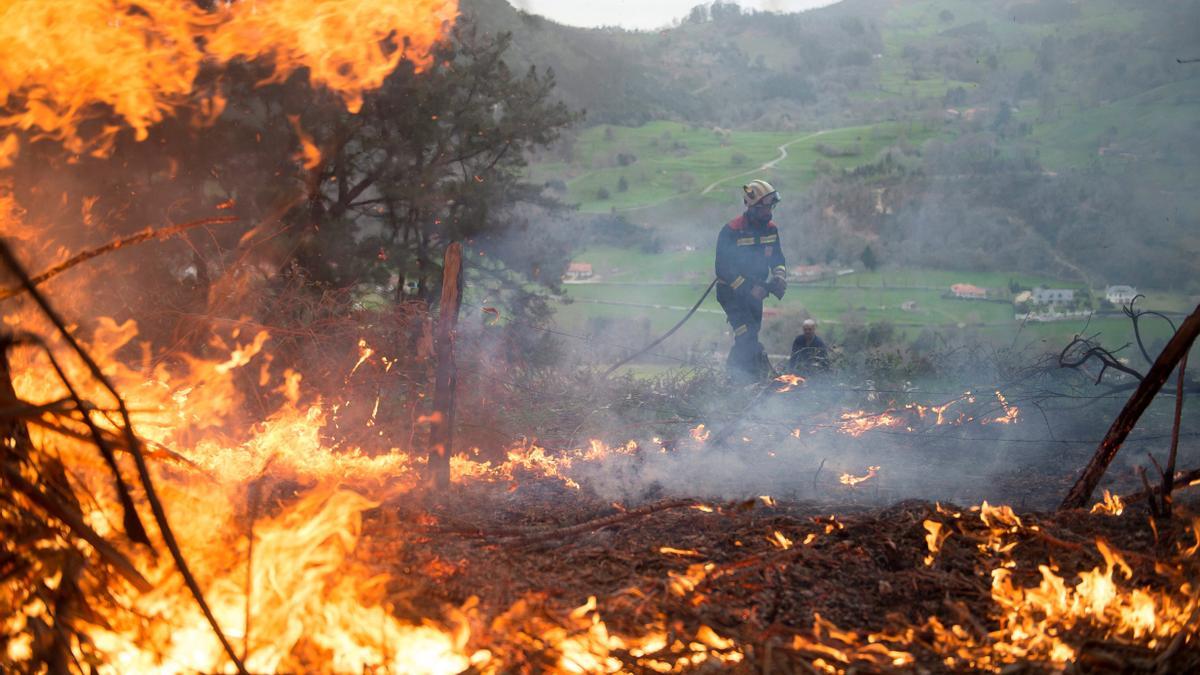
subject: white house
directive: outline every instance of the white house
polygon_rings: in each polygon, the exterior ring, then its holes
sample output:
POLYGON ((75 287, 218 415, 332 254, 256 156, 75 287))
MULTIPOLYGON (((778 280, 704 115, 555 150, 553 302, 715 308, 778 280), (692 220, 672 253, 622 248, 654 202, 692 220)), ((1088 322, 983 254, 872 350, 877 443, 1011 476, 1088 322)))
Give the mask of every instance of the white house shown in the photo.
POLYGON ((1053 304, 1068 304, 1074 302, 1075 298, 1075 291, 1072 289, 1058 289, 1036 288, 1033 292, 1033 302, 1040 305, 1053 304))
POLYGON ((1125 305, 1133 301, 1137 294, 1136 288, 1126 285, 1111 285, 1106 288, 1105 294, 1106 300, 1114 305, 1125 305))

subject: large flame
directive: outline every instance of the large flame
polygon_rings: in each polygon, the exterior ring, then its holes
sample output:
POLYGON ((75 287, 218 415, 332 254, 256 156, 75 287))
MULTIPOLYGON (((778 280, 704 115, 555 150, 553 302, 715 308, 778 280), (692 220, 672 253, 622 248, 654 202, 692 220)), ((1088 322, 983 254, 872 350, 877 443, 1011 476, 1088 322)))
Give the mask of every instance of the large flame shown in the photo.
POLYGON ((0 115, 0 169, 18 152, 17 129, 58 141, 73 153, 106 154, 123 123, 143 140, 151 126, 184 105, 209 118, 220 112, 224 102, 218 90, 194 91, 196 79, 203 65, 219 66, 237 59, 265 59, 273 66, 272 82, 282 80, 303 67, 314 83, 334 91, 352 112, 361 106, 364 93, 378 87, 404 57, 421 67, 429 63, 431 48, 457 14, 457 0, 245 0, 216 3, 217 9, 207 12, 188 0, 0 0, 0 43, 6 46, 0 64, 0 109, 9 113, 0 115), (81 133, 81 125, 94 120, 100 127, 81 133))

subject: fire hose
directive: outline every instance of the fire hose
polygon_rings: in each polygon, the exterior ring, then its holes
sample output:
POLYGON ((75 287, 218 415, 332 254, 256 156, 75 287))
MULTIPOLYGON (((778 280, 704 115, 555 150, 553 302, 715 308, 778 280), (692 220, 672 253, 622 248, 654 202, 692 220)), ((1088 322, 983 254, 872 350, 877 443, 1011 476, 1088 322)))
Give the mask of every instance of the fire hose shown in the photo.
POLYGON ((667 339, 686 323, 696 312, 715 286, 718 280, 715 276, 707 288, 699 299, 695 304, 679 322, 668 331, 642 349, 634 353, 623 359, 606 370, 601 377, 606 378, 617 369, 638 357, 646 353, 667 339))

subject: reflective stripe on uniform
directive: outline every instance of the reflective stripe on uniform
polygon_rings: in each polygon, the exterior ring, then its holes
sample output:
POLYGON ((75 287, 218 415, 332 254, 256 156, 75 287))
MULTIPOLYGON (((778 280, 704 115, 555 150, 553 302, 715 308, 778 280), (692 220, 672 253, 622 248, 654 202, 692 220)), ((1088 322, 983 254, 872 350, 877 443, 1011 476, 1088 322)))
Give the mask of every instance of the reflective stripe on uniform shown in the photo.
POLYGON ((744 277, 739 276, 729 285, 735 290, 739 288, 745 281, 744 277))
POLYGON ((735 336, 740 336, 748 331, 748 325, 744 324, 735 328, 734 333, 735 336))
POLYGON ((778 239, 778 234, 771 234, 773 235, 763 236, 759 238, 759 243, 764 244, 775 243, 778 239))
POLYGON ((755 245, 756 241, 755 237, 737 238, 737 246, 742 246, 755 245))

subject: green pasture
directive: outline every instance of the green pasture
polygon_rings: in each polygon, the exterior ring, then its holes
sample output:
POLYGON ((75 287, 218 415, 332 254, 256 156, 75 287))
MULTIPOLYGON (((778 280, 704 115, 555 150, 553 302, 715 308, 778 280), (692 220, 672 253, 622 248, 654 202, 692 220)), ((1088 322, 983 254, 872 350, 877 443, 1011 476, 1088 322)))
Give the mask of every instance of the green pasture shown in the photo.
POLYGON ((733 131, 691 126, 677 122, 657 121, 638 127, 598 126, 583 130, 575 144, 575 159, 571 162, 542 162, 530 167, 530 178, 537 183, 561 179, 567 186, 566 202, 577 204, 585 212, 619 211, 648 207, 678 198, 703 199, 724 203, 736 192, 744 177, 765 175, 796 194, 817 177, 816 161, 823 158, 834 169, 849 169, 874 161, 879 152, 903 139, 917 145, 935 133, 919 124, 894 123, 824 130, 789 132, 733 131), (845 156, 825 157, 816 150, 820 144, 844 151, 855 150, 845 156), (780 146, 787 144, 787 156, 771 169, 760 172, 759 167, 780 157, 780 146), (623 177, 626 190, 620 188, 623 177), (719 181, 708 193, 704 191, 719 181))
POLYGON ((1122 32, 1133 30, 1144 17, 1133 4, 1110 0, 1095 0, 1073 4, 1079 14, 1071 20, 1015 22, 1009 4, 981 2, 977 0, 931 0, 895 4, 886 11, 887 30, 883 33, 884 51, 879 62, 878 84, 874 89, 855 92, 853 98, 886 99, 889 95, 923 99, 941 99, 948 89, 960 86, 970 91, 978 84, 939 77, 925 77, 922 71, 914 72, 912 63, 904 58, 907 47, 926 52, 953 51, 966 40, 1010 71, 1030 70, 1035 67, 1035 50, 1043 39, 1052 35, 1065 41, 1082 34, 1101 32, 1122 32))
MULTIPOLYGON (((712 248, 699 247, 694 251, 679 250, 651 253, 613 247, 595 246, 576 253, 573 260, 592 264, 598 282, 616 282, 693 283, 706 284, 713 276, 714 254, 712 248)), ((871 272, 864 271, 805 284, 792 283, 794 288, 824 286, 878 288, 895 287, 911 287, 949 291, 950 285, 964 283, 987 288, 1008 289, 1010 280, 1029 288, 1038 286, 1080 288, 1079 282, 1065 282, 1044 276, 984 272, 954 271, 923 268, 887 268, 871 272)), ((711 224, 713 246, 721 224, 711 224)), ((587 288, 589 284, 578 284, 569 288, 587 288)))
MULTIPOLYGON (((973 332, 1001 346, 1018 345, 1045 352, 1063 348, 1076 334, 1098 335, 1104 344, 1115 348, 1134 340, 1130 322, 1119 314, 1049 323, 1015 321, 1012 306, 1005 302, 965 300, 945 296, 947 288, 932 287, 952 280, 980 285, 1007 286, 1008 276, 984 273, 958 273, 939 270, 910 269, 851 275, 837 279, 836 283, 792 284, 783 301, 767 298, 764 342, 773 353, 780 353, 803 318, 816 318, 824 331, 837 337, 847 326, 891 322, 903 339, 910 340, 925 331, 973 332), (786 328, 783 332, 769 330, 772 323, 786 328), (915 305, 906 310, 901 307, 910 300, 915 305)), ((684 283, 667 283, 644 278, 652 274, 644 263, 654 256, 631 254, 641 264, 629 265, 630 275, 644 277, 639 281, 566 284, 566 299, 556 307, 556 324, 563 332, 577 336, 591 335, 606 326, 620 329, 603 339, 609 348, 633 348, 645 343, 674 326, 697 301, 707 284, 703 281, 684 283)), ((727 347, 728 328, 714 294, 709 296, 691 320, 672 340, 666 351, 702 346, 719 352, 727 347)), ((1176 312, 1188 309, 1189 297, 1154 292, 1141 304, 1144 308, 1176 312)), ((1142 334, 1149 343, 1161 345, 1172 333, 1165 321, 1146 318, 1142 334)), ((1072 284, 1028 277, 1016 277, 1020 283, 1071 287, 1072 284)), ((691 265, 703 264, 707 275, 708 255, 677 255, 691 265)))
MULTIPOLYGON (((1051 169, 1086 167, 1098 162, 1110 165, 1138 165, 1142 167, 1161 167, 1162 157, 1147 155, 1139 151, 1147 141, 1155 141, 1149 134, 1162 134, 1190 129, 1200 115, 1200 78, 1163 85, 1142 94, 1084 110, 1068 110, 1059 119, 1034 125, 1031 139, 1038 150, 1041 163, 1051 169), (1102 146, 1108 146, 1111 151, 1102 156, 1098 153, 1102 146)), ((1162 146, 1161 138, 1159 143, 1150 143, 1151 147, 1162 146)))

